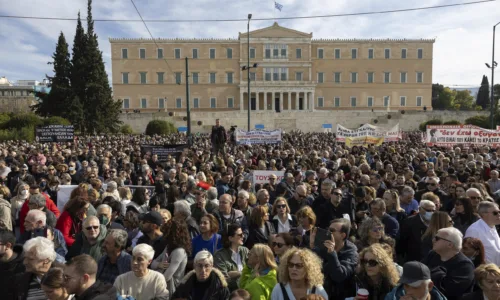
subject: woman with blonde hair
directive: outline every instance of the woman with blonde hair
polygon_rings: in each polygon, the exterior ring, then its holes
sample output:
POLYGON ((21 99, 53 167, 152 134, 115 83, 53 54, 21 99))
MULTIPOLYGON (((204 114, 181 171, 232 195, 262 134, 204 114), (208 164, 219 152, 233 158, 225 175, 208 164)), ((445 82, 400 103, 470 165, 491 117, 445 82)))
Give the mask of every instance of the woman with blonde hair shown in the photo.
POLYGON ((269 217, 268 210, 267 206, 257 206, 253 208, 249 222, 249 235, 246 242, 246 248, 251 249, 254 244, 262 243, 263 244, 268 244, 270 239, 272 235, 276 234, 274 227, 269 221, 269 217))
POLYGON ((290 209, 287 202, 285 198, 282 197, 278 197, 273 204, 271 213, 272 219, 272 223, 274 227, 276 233, 289 232, 293 228, 297 228, 297 218, 290 214, 290 209))
POLYGON ((450 227, 453 227, 453 222, 451 217, 448 213, 440 211, 435 211, 432 215, 429 225, 424 233, 421 238, 422 242, 421 243, 421 259, 425 258, 430 251, 432 250, 433 246, 433 239, 439 229, 450 227))
POLYGON ((277 267, 272 250, 268 245, 262 244, 255 244, 249 253, 247 263, 244 267, 239 282, 239 287, 248 291, 252 296, 252 300, 259 300, 270 299, 272 291, 277 282, 277 267))
POLYGON ((359 253, 360 252, 371 245, 378 243, 384 243, 389 245, 394 248, 396 242, 390 237, 385 235, 384 226, 380 219, 375 217, 371 218, 368 218, 359 226, 358 233, 360 237, 355 243, 359 253))
POLYGON ((129 187, 128 187, 123 186, 118 188, 118 191, 121 203, 122 203, 122 214, 125 215, 126 213, 126 207, 131 201, 132 197, 132 193, 129 187))
POLYGON ((483 264, 476 268, 474 272, 475 280, 481 289, 474 292, 467 294, 460 299, 465 300, 469 300, 500 299, 500 269, 497 265, 493 264, 483 264))
POLYGON ((290 300, 301 299, 311 294, 317 294, 328 300, 328 296, 323 287, 324 277, 322 270, 322 264, 321 260, 315 253, 308 249, 302 248, 292 248, 282 256, 278 272, 279 283, 274 288, 271 295, 271 300, 283 300, 288 299, 290 300))
POLYGON ((394 264, 393 260, 380 244, 374 244, 362 250, 359 256, 360 258, 360 263, 357 274, 355 277, 357 289, 363 288, 369 291, 368 300, 382 299, 397 286, 400 276, 394 264))
POLYGON ((397 220, 401 229, 402 223, 407 217, 405 210, 401 208, 400 204, 399 193, 395 190, 386 190, 383 195, 383 199, 386 205, 386 213, 397 220))

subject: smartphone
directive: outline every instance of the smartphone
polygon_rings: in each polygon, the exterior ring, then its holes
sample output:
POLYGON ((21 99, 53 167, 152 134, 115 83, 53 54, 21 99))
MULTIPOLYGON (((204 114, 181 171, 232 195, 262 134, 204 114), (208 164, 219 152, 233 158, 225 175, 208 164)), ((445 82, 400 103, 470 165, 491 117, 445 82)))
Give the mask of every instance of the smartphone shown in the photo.
POLYGON ((327 240, 331 240, 331 238, 332 236, 330 231, 325 229, 319 228, 317 228, 316 231, 316 235, 314 243, 315 247, 319 248, 324 247, 324 242, 327 240))

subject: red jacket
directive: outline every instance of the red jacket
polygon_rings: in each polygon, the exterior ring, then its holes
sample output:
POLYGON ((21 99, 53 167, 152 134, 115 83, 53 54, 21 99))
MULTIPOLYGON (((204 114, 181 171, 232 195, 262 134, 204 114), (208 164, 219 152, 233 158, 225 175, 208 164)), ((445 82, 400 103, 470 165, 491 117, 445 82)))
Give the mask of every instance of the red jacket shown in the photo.
POLYGON ((56 228, 57 229, 61 232, 65 240, 66 244, 68 248, 72 246, 75 241, 75 238, 73 234, 74 233, 76 234, 77 233, 81 231, 81 228, 76 228, 72 234, 72 231, 74 224, 73 220, 69 212, 65 211, 64 211, 61 215, 57 221, 56 228))
MULTIPOLYGON (((24 223, 25 219, 29 210, 28 204, 29 202, 29 197, 23 204, 21 208, 19 217, 20 221, 20 232, 23 233, 25 232, 24 223)), ((43 193, 42 194, 46 199, 46 208, 54 213, 57 219, 60 215, 60 212, 55 204, 50 198, 47 194, 43 193)))

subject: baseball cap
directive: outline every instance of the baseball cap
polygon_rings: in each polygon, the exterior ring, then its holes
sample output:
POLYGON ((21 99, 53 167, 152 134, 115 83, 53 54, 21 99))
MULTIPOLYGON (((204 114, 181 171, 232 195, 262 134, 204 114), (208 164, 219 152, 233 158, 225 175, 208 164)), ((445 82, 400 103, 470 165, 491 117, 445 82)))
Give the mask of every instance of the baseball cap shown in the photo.
POLYGON ((139 217, 140 220, 145 222, 149 222, 157 225, 160 226, 163 224, 163 219, 161 215, 161 214, 155 211, 151 211, 139 217))
POLYGON ((206 182, 201 181, 199 182, 198 182, 195 188, 197 190, 203 192, 205 192, 212 186, 206 182))
POLYGON ((22 169, 27 170, 28 170, 28 166, 25 164, 23 164, 22 169))
POLYGON ((312 175, 315 175, 315 172, 311 170, 309 170, 305 172, 305 177, 308 177, 312 175))
POLYGON ((418 281, 431 279, 430 272, 429 268, 425 265, 419 262, 415 261, 411 261, 403 264, 403 273, 400 279, 399 283, 404 284, 411 284, 418 281))

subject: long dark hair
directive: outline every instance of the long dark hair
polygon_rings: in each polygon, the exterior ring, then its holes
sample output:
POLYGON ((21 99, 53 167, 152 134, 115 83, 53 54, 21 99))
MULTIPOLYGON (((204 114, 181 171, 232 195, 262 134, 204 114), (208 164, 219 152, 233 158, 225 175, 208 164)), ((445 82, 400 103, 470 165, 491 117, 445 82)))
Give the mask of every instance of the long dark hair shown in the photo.
POLYGON ((230 248, 231 246, 231 242, 229 239, 229 237, 233 237, 236 233, 238 229, 241 229, 241 226, 233 223, 228 225, 226 230, 224 230, 224 232, 222 236, 222 241, 224 249, 225 248, 230 248))
POLYGON ((140 206, 142 206, 145 202, 146 204, 146 189, 142 187, 137 187, 134 192, 131 201, 133 202, 140 206))
POLYGON ((163 238, 166 242, 166 246, 168 255, 170 255, 174 250, 178 248, 182 248, 190 255, 192 251, 192 242, 187 225, 186 223, 174 219, 170 219, 170 220, 160 228, 164 235, 163 238))
POLYGON ((472 204, 469 198, 465 197, 462 197, 458 199, 457 198, 456 203, 460 203, 463 205, 464 209, 464 213, 462 214, 457 214, 458 218, 459 217, 463 224, 472 224, 476 218, 472 204))

